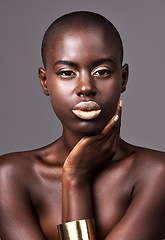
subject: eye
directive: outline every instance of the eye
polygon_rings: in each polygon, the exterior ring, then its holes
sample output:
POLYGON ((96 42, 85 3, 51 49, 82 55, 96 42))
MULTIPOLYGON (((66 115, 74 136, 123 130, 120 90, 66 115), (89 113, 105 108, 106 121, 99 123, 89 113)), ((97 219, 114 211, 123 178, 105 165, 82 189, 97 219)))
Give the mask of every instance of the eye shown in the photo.
POLYGON ((100 67, 98 68, 97 68, 94 70, 92 74, 97 77, 108 77, 112 72, 113 71, 106 67, 100 67))
POLYGON ((76 73, 74 71, 70 70, 62 70, 56 73, 58 76, 66 77, 69 77, 76 76, 76 73))
POLYGON ((101 76, 110 74, 110 70, 105 69, 103 70, 99 70, 94 74, 97 75, 101 75, 101 76))

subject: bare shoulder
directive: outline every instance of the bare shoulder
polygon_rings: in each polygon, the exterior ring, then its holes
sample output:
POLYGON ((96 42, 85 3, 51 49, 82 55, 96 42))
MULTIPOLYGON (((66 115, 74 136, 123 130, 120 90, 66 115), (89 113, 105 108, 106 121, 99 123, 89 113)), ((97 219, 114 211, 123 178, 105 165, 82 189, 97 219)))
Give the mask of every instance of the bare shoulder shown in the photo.
POLYGON ((136 155, 142 158, 143 156, 147 159, 150 159, 154 161, 160 161, 158 160, 162 161, 163 160, 164 162, 165 158, 165 152, 161 151, 154 150, 146 148, 141 147, 137 148, 140 150, 136 152, 138 154, 136 155))
POLYGON ((150 186, 152 187, 152 191, 159 186, 160 187, 158 188, 163 190, 165 195, 165 163, 165 152, 158 151, 146 148, 134 146, 125 142, 124 145, 125 152, 127 153, 119 163, 118 165, 121 166, 122 173, 124 171, 125 175, 125 179, 127 179, 131 187, 135 190, 138 185, 139 189, 144 187, 147 188, 150 186))
POLYGON ((59 159, 58 152, 59 145, 57 140, 56 142, 41 148, 29 151, 27 151, 11 153, 0 156, 0 181, 7 182, 10 180, 18 181, 19 183, 26 184, 27 182, 27 186, 31 186, 34 184, 29 184, 34 180, 33 183, 38 179, 42 177, 41 172, 45 174, 51 173, 50 172, 50 168, 51 168, 55 171, 57 167, 55 166, 58 166, 57 159, 59 159))
POLYGON ((25 162, 35 155, 35 150, 31 151, 17 152, 8 153, 0 156, 0 166, 2 167, 6 165, 9 166, 13 166, 11 165, 15 166, 15 164, 21 163, 25 162))
POLYGON ((134 183, 134 193, 136 193, 139 191, 145 192, 145 194, 149 193, 156 194, 160 196, 160 199, 165 200, 165 153, 163 152, 158 151, 144 148, 139 148, 139 150, 134 154, 133 161, 133 169, 132 173, 135 182, 134 183))
POLYGON ((142 147, 135 146, 124 141, 122 141, 123 146, 122 144, 123 153, 124 153, 121 158, 117 158, 122 161, 116 161, 116 166, 120 167, 115 169, 120 169, 121 171, 125 173, 127 179, 133 183, 138 182, 145 179, 145 180, 149 179, 154 182, 154 178, 158 178, 165 180, 165 152, 163 152, 146 148, 142 147))
POLYGON ((24 183, 27 181, 28 181, 28 177, 31 177, 33 171, 32 170, 34 165, 35 159, 36 161, 35 151, 27 151, 25 152, 21 152, 11 153, 0 156, 0 180, 5 184, 7 184, 8 181, 18 181, 23 184, 24 183))
POLYGON ((165 152, 158 151, 144 148, 139 148, 139 150, 135 153, 134 157, 134 161, 135 167, 137 170, 142 171, 143 169, 144 174, 149 174, 149 175, 153 173, 159 172, 160 173, 165 171, 165 152))

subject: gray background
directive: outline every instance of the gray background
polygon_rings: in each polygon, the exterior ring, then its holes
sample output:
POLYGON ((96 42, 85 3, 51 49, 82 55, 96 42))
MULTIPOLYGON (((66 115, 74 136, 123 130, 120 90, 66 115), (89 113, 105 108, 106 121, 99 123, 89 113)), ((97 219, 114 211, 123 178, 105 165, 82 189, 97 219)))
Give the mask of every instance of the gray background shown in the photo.
POLYGON ((124 62, 130 63, 130 73, 129 82, 127 90, 122 97, 124 101, 123 112, 122 136, 125 140, 134 144, 165 151, 165 131, 164 124, 165 120, 164 105, 164 97, 165 81, 164 77, 165 63, 165 0, 140 0, 136 1, 130 0, 87 0, 83 1, 75 0, 63 0, 57 1, 49 0, 0 0, 0 109, 0 154, 15 151, 26 150, 41 147, 53 141, 61 134, 61 126, 54 114, 49 102, 49 98, 42 93, 37 74, 38 68, 42 65, 40 51, 41 39, 46 29, 54 19, 68 12, 78 10, 86 10, 98 12, 111 20, 118 29, 124 42, 125 54, 124 62))

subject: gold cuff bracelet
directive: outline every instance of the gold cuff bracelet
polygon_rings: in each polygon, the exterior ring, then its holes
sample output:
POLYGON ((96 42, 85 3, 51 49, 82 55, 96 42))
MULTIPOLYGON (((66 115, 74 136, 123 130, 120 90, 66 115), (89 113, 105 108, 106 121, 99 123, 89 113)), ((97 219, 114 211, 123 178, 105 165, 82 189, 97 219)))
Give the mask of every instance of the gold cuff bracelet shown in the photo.
POLYGON ((96 235, 95 224, 94 219, 86 219, 82 220, 75 221, 69 222, 65 222, 67 223, 57 225, 59 237, 60 240, 96 240, 96 235))

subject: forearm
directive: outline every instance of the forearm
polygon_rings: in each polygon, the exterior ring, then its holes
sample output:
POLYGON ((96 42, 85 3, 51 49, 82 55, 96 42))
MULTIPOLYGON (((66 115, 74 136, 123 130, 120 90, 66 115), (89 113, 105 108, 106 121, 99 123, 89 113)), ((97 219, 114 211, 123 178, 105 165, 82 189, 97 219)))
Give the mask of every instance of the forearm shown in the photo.
POLYGON ((62 207, 63 207, 62 212, 62 219, 63 223, 71 221, 79 220, 84 219, 91 219, 93 218, 92 207, 91 194, 90 187, 90 183, 84 179, 79 179, 72 176, 72 177, 67 174, 67 172, 63 172, 63 176, 62 183, 63 192, 62 207))

